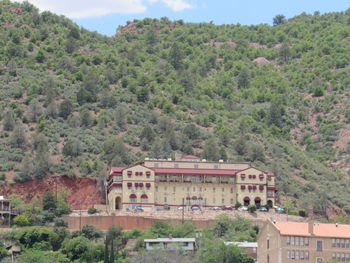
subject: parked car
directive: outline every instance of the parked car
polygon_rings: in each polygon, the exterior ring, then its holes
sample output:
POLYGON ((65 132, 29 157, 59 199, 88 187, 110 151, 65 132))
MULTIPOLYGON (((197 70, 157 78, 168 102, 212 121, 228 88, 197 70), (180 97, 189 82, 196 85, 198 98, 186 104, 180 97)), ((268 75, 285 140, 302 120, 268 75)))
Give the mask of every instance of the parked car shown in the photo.
POLYGON ((242 206, 237 209, 239 211, 248 211, 248 207, 246 206, 242 206))
POLYGON ((191 208, 192 211, 200 211, 201 210, 199 206, 197 205, 192 205, 191 208))
POLYGON ((262 212, 268 212, 268 209, 264 206, 263 206, 259 208, 259 211, 262 212))
POLYGON ((134 211, 141 212, 143 212, 144 211, 142 207, 143 206, 135 206, 134 211))
POLYGON ((276 212, 281 213, 285 213, 286 212, 285 208, 286 207, 280 206, 276 208, 276 212))
POLYGON ((211 210, 217 211, 222 210, 222 207, 214 206, 216 207, 210 207, 210 211, 211 210))
POLYGON ((224 206, 223 205, 222 210, 226 210, 231 211, 233 210, 233 207, 231 206, 224 206))

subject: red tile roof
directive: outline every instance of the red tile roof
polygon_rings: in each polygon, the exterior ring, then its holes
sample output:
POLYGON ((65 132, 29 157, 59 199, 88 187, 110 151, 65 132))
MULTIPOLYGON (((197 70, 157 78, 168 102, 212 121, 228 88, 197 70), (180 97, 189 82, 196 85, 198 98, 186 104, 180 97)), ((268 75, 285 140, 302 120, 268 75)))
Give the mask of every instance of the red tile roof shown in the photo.
POLYGON ((329 224, 313 223, 313 234, 309 232, 309 222, 275 222, 274 224, 279 231, 281 235, 285 235, 308 236, 316 236, 320 237, 339 238, 350 238, 350 225, 340 224, 329 224))
POLYGON ((236 172, 240 170, 226 169, 206 169, 186 168, 152 168, 155 172, 157 174, 182 174, 203 175, 220 175, 235 176, 236 172))
POLYGON ((197 156, 191 155, 187 155, 182 158, 184 159, 201 159, 197 156))
POLYGON ((126 168, 128 167, 111 167, 111 173, 120 173, 126 168))

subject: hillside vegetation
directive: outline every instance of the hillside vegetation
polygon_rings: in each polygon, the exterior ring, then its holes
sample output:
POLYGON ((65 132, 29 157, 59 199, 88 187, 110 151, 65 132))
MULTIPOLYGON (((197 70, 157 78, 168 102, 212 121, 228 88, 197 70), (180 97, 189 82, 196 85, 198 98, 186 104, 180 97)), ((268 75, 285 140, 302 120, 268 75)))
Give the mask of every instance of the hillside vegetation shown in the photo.
POLYGON ((20 4, 2 0, 0 6, 0 115, 2 126, 0 132, 0 180, 21 182, 53 174, 105 178, 109 165, 127 165, 146 157, 165 158, 178 153, 199 155, 209 160, 225 159, 238 162, 246 161, 277 174, 280 199, 296 199, 296 206, 308 209, 324 217, 330 207, 350 212, 349 172, 350 152, 350 107, 349 103, 350 85, 350 10, 340 13, 301 15, 288 20, 275 19, 275 26, 261 25, 256 26, 199 24, 170 21, 166 18, 130 22, 111 38, 81 28, 66 18, 47 12, 38 13, 38 9, 26 2, 20 4))

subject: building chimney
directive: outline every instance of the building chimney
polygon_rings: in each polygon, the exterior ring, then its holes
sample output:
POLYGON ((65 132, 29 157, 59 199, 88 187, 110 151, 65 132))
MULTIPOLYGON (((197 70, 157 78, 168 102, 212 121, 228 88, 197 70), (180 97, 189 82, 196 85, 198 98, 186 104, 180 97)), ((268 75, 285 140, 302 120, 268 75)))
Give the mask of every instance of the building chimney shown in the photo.
POLYGON ((312 220, 308 221, 308 231, 312 236, 314 234, 314 230, 313 227, 314 229, 314 224, 312 220))
POLYGON ((338 227, 338 223, 336 223, 335 226, 338 227))

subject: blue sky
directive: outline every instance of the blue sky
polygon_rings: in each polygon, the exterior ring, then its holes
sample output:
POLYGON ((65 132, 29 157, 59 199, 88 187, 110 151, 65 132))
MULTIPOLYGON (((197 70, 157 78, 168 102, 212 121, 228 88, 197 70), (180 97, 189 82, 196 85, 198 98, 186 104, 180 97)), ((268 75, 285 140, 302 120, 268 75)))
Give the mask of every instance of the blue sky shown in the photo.
POLYGON ((71 18, 78 24, 89 30, 95 30, 101 33, 109 36, 114 34, 118 25, 125 25, 127 21, 131 21, 134 19, 142 19, 146 17, 155 18, 159 18, 165 16, 173 20, 183 19, 186 22, 208 22, 213 21, 214 24, 227 24, 238 23, 246 25, 266 23, 271 24, 273 17, 277 14, 282 14, 289 18, 304 12, 311 14, 316 11, 320 11, 321 13, 337 11, 344 11, 350 7, 350 0, 245 0, 98 0, 28 0, 42 10, 49 10, 56 13, 65 15, 71 18))

